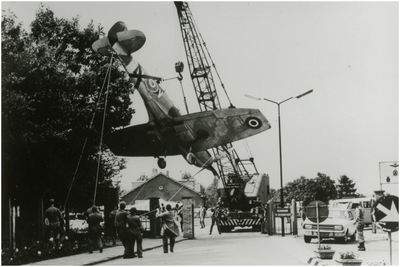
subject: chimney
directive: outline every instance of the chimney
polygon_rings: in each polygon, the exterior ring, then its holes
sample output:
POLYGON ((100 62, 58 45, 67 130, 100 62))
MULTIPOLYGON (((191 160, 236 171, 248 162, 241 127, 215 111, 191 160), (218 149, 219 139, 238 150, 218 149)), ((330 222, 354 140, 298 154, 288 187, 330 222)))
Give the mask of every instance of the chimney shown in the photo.
POLYGON ((169 171, 166 171, 166 176, 169 177, 169 171))
POLYGON ((152 178, 156 176, 158 173, 158 172, 157 168, 153 168, 152 173, 152 178))

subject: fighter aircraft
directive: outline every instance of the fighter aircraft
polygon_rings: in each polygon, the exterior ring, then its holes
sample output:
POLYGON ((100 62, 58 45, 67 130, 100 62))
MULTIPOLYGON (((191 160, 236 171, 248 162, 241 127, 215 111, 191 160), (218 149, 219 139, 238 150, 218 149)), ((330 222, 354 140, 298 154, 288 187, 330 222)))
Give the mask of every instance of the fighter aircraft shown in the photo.
POLYGON ((163 80, 149 75, 138 62, 133 59, 132 54, 138 50, 144 45, 146 38, 142 32, 137 30, 128 30, 124 22, 117 22, 109 31, 107 36, 94 42, 92 47, 95 52, 105 55, 116 55, 128 74, 135 88, 139 93, 144 103, 149 116, 148 123, 126 127, 116 131, 106 138, 105 142, 111 151, 117 156, 140 157, 152 156, 158 159, 158 166, 162 169, 166 167, 165 156, 182 155, 188 163, 203 168, 210 169, 216 176, 216 172, 212 166, 213 159, 207 149, 225 145, 232 142, 263 132, 271 127, 267 120, 260 111, 255 109, 233 108, 215 110, 182 115, 159 84, 163 80))

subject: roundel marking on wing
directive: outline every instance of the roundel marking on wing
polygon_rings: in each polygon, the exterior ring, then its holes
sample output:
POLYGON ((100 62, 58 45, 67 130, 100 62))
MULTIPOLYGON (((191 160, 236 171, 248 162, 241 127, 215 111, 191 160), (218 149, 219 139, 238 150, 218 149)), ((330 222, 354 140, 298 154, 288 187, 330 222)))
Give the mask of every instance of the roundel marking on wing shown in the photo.
POLYGON ((255 117, 248 117, 245 121, 246 126, 248 126, 250 128, 254 129, 258 129, 262 126, 262 122, 259 118, 255 117))

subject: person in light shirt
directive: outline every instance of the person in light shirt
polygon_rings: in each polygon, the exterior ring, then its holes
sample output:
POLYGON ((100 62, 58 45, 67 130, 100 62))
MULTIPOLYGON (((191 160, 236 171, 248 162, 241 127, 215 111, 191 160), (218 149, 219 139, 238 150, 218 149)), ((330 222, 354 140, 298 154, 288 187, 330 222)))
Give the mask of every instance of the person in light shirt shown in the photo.
POLYGON ((360 203, 354 203, 353 206, 353 208, 355 208, 356 221, 353 223, 357 225, 357 238, 359 242, 358 250, 361 251, 365 251, 365 244, 364 246, 365 241, 363 232, 364 226, 364 212, 361 207, 360 203))

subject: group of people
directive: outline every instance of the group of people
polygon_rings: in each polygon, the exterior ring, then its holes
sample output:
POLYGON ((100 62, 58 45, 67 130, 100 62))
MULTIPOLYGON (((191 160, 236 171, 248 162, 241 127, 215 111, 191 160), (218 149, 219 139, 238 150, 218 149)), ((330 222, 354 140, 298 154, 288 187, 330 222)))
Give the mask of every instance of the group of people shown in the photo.
POLYGON ((115 216, 114 225, 119 238, 122 243, 124 247, 124 251, 123 258, 125 259, 138 257, 139 258, 143 258, 142 239, 142 233, 144 230, 140 218, 136 213, 137 211, 135 207, 131 208, 128 213, 125 209, 126 207, 126 202, 121 202, 119 205, 119 209, 116 211, 115 216), (135 246, 136 242, 136 256, 134 252, 135 246))
MULTIPOLYGON (((221 234, 220 219, 221 214, 222 216, 223 211, 219 201, 215 207, 210 210, 212 210, 211 223, 210 230, 209 234, 211 235, 213 230, 214 225, 216 225, 218 230, 219 234, 221 234)), ((205 219, 207 208, 201 203, 200 202, 199 209, 199 213, 200 225, 200 229, 205 228, 205 219)))

